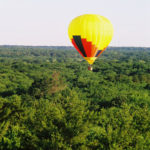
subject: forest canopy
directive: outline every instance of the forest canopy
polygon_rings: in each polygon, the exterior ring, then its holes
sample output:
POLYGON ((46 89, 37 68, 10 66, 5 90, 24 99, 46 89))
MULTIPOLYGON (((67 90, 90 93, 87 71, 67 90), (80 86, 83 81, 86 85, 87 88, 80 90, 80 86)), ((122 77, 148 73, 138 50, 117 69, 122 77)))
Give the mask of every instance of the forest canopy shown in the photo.
POLYGON ((5 150, 55 150, 110 150, 120 150, 129 149, 134 150, 150 149, 150 48, 134 47, 109 47, 95 62, 93 66, 93 71, 88 71, 87 66, 87 62, 75 51, 73 47, 49 47, 43 46, 39 47, 25 46, 9 46, 0 46, 0 149, 5 150))

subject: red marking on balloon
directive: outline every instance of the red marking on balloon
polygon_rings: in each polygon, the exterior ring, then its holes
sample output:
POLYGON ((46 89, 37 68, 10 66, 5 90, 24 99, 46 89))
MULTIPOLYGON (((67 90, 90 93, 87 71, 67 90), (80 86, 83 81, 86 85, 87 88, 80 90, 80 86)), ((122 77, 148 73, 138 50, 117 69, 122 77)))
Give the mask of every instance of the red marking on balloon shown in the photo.
POLYGON ((83 58, 84 56, 80 50, 79 49, 74 40, 75 39, 72 39, 72 43, 76 49, 80 54, 83 58))
POLYGON ((87 57, 95 57, 96 53, 98 49, 95 45, 92 45, 92 42, 90 42, 85 39, 81 39, 82 43, 82 44, 87 55, 87 57))

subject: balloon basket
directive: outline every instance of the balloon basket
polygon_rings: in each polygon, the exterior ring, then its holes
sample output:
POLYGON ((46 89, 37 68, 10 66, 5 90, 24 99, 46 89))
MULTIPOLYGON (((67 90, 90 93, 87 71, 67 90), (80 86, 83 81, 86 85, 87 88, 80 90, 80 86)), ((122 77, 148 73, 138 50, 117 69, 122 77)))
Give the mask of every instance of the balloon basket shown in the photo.
POLYGON ((93 70, 92 65, 89 65, 88 68, 89 71, 92 71, 93 70))

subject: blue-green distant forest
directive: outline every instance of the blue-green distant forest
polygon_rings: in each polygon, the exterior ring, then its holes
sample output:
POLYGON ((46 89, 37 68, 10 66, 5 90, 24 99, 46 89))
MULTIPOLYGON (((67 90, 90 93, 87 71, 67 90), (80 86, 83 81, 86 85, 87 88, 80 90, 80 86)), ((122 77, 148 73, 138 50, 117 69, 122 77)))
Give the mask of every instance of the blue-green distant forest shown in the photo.
POLYGON ((149 150, 150 148, 150 48, 134 47, 109 47, 95 62, 93 66, 93 71, 88 71, 88 64, 77 52, 73 47, 52 47, 12 46, 0 46, 0 150, 149 150))

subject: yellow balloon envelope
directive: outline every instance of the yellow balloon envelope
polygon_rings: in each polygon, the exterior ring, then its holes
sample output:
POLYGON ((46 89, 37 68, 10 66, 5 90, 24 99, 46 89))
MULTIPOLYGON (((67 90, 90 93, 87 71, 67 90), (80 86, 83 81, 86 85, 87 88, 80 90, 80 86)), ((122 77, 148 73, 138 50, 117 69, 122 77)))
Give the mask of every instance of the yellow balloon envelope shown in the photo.
POLYGON ((102 16, 93 14, 86 14, 77 17, 74 19, 73 19, 69 25, 68 32, 69 37, 72 43, 76 49, 84 58, 89 64, 93 64, 96 59, 106 48, 109 44, 112 39, 113 35, 113 27, 110 21, 106 18, 102 16))

